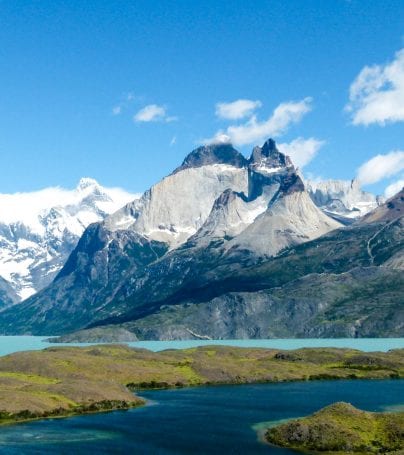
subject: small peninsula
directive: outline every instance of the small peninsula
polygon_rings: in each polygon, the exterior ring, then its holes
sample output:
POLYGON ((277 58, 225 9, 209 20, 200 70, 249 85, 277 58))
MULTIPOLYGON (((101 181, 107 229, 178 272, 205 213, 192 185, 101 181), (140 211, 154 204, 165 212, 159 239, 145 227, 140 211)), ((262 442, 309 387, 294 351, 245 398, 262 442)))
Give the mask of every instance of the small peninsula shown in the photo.
POLYGON ((127 409, 144 404, 144 400, 133 393, 140 389, 164 388, 222 384, 237 384, 294 381, 341 379, 381 379, 404 378, 404 349, 392 350, 386 353, 379 352, 367 353, 358 350, 330 348, 309 348, 290 350, 212 346, 156 352, 132 348, 125 345, 96 345, 85 347, 53 347, 40 351, 17 352, 0 358, 0 424, 50 417, 58 417, 119 409, 127 409))
POLYGON ((404 412, 394 413, 377 413, 362 411, 348 403, 340 402, 328 406, 310 416, 290 421, 267 430, 265 437, 267 441, 275 445, 300 450, 306 453, 321 452, 344 454, 348 453, 371 454, 391 453, 398 454, 404 453, 404 412))

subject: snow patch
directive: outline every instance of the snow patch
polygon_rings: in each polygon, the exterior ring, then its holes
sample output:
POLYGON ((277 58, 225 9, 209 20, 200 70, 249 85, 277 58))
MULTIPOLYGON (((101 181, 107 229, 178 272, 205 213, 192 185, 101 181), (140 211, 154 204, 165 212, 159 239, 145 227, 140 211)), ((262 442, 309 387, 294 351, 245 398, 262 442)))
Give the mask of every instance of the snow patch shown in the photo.
POLYGON ((54 276, 61 268, 87 226, 92 223, 101 221, 109 214, 113 213, 125 204, 139 197, 119 188, 104 188, 91 178, 82 178, 75 189, 69 190, 58 187, 48 188, 28 193, 0 194, 0 275, 10 283, 18 295, 23 299, 27 298, 49 283, 54 276))

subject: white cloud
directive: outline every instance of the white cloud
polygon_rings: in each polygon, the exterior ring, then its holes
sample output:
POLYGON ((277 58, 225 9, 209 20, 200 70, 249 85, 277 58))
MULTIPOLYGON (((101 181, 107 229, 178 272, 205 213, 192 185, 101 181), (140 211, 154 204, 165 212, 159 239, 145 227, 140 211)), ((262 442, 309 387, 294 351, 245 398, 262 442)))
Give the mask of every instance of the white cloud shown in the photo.
POLYGON ((258 100, 255 101, 246 99, 240 99, 229 103, 217 103, 215 112, 217 117, 224 119, 234 120, 244 118, 249 116, 258 108, 262 106, 262 103, 258 100))
POLYGON ((133 119, 137 122, 148 122, 160 120, 164 119, 166 115, 166 111, 165 107, 156 105, 157 104, 152 104, 146 106, 137 112, 133 119))
POLYGON ((170 144, 170 148, 171 147, 176 144, 177 139, 176 136, 173 136, 171 140, 169 146, 170 144))
POLYGON ((270 136, 275 137, 280 135, 286 131, 290 124, 299 122, 303 116, 311 110, 311 98, 307 98, 296 102, 291 101, 279 104, 270 117, 265 121, 260 122, 254 114, 246 123, 239 125, 231 125, 225 131, 219 130, 212 138, 203 140, 203 143, 229 142, 239 146, 250 144, 257 144, 262 142, 270 136))
POLYGON ((321 140, 314 138, 305 139, 300 137, 291 142, 278 144, 279 151, 289 156, 294 164, 296 166, 301 169, 311 161, 316 155, 325 142, 321 140))
POLYGON ((178 121, 178 117, 176 116, 166 116, 164 120, 165 122, 169 123, 173 122, 178 121))
POLYGON ((382 126, 389 122, 395 122, 404 121, 404 48, 396 53, 393 61, 383 65, 365 66, 351 85, 350 90, 350 100, 345 110, 352 112, 352 123, 355 125, 368 125, 376 122, 382 126))
POLYGON ((393 151, 384 155, 380 154, 375 156, 360 166, 357 173, 357 177, 362 184, 371 184, 393 176, 404 170, 404 151, 393 151))
POLYGON ((115 116, 121 114, 122 110, 122 106, 118 105, 112 108, 112 114, 115 116))
POLYGON ((165 106, 162 106, 154 104, 150 104, 141 109, 137 112, 133 118, 135 122, 145 122, 162 121, 169 122, 176 121, 178 117, 168 116, 167 111, 165 106))
POLYGON ((387 186, 384 193, 385 197, 388 198, 392 197, 404 188, 404 178, 401 179, 387 186))

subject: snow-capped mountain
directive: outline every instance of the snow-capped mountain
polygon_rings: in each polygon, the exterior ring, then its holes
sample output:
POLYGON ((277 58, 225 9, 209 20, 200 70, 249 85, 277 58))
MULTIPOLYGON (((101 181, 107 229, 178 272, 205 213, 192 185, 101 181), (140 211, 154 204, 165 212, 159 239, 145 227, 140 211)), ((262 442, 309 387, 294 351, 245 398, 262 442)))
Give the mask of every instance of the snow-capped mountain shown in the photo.
MULTIPOLYGON (((338 222, 324 214, 313 202, 305 189, 303 181, 288 157, 278 151, 273 140, 268 140, 263 147, 255 148, 250 158, 246 159, 228 143, 200 147, 189 154, 179 168, 145 192, 140 199, 128 204, 102 221, 88 227, 64 266, 51 285, 23 303, 19 311, 25 315, 17 322, 24 330, 53 333, 79 328, 103 319, 134 312, 152 312, 159 302, 185 292, 192 292, 193 285, 212 273, 213 277, 225 276, 240 267, 273 257, 286 248, 307 242, 341 226, 338 222), (220 267, 221 273, 213 272, 220 267)), ((8 318, 6 310, 3 314, 4 320, 8 318)))
POLYGON ((306 181, 306 187, 315 204, 324 211, 332 216, 347 218, 353 220, 362 216, 374 209, 385 201, 381 196, 376 196, 371 193, 362 190, 358 180, 354 179, 350 181, 338 180, 315 181, 311 180, 306 181))
MULTIPOLYGON (((176 170, 143 194, 141 198, 119 189, 106 189, 90 178, 81 179, 76 189, 49 188, 32 193, 0 194, 0 276, 4 279, 3 288, 12 289, 19 300, 24 300, 50 283, 60 270, 88 225, 105 219, 105 228, 112 232, 131 231, 150 240, 165 243, 170 251, 189 240, 201 244, 213 238, 230 238, 226 250, 236 250, 245 248, 260 250, 262 254, 273 254, 291 241, 291 235, 286 226, 296 213, 298 217, 292 224, 297 227, 301 212, 311 213, 313 219, 296 231, 294 240, 308 238, 338 226, 322 216, 307 197, 307 193, 318 208, 339 220, 352 219, 361 216, 379 205, 381 199, 361 190, 357 181, 343 181, 305 182, 307 192, 298 191, 273 199, 279 193, 281 184, 292 175, 298 176, 296 185, 303 183, 289 158, 277 152, 273 141, 268 141, 263 148, 255 147, 249 161, 229 144, 202 146, 190 153, 176 170), (268 242, 267 224, 278 227, 272 231, 279 237, 268 242)), ((7 303, 15 302, 15 295, 7 303)))
MULTIPOLYGON (((108 214, 112 213, 138 196, 117 188, 104 188, 92 179, 84 177, 73 191, 55 187, 29 193, 0 194, 0 275, 14 291, 20 300, 27 298, 50 283, 62 267, 85 229, 89 224, 103 220, 108 214)), ((9 302, 15 302, 14 296, 9 302)))
MULTIPOLYGON (((402 244, 403 238, 402 195, 388 201, 369 215, 345 226, 337 220, 338 216, 345 219, 378 204, 377 199, 361 191, 356 182, 328 182, 309 191, 289 157, 279 152, 273 140, 269 140, 261 147, 256 147, 248 160, 228 144, 204 146, 192 151, 175 171, 153 186, 140 197, 103 219, 87 227, 62 269, 48 286, 15 307, 0 310, 0 334, 61 334, 80 329, 88 329, 113 334, 122 327, 135 339, 173 339, 193 336, 207 338, 295 336, 315 334, 322 336, 386 336, 402 334, 401 316, 387 319, 386 314, 400 314, 396 303, 402 300, 402 244), (393 321, 380 326, 380 320, 393 321), (380 301, 387 301, 387 306, 380 307, 380 301)), ((77 212, 69 204, 68 216, 77 216, 83 209, 88 223, 88 205, 101 217, 100 207, 105 201, 96 190, 80 201, 92 200, 91 204, 81 203, 77 212)), ((41 229, 52 232, 54 212, 48 209, 45 224, 41 229)), ((8 287, 0 281, 0 292, 8 287)), ((67 225, 63 223, 63 232, 68 233, 67 225)))

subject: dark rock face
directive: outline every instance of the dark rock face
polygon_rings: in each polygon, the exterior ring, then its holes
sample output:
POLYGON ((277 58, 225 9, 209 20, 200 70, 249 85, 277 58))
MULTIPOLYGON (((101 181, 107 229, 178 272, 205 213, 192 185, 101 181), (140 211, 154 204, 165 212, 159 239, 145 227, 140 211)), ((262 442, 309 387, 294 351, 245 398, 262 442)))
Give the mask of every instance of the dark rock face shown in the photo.
POLYGON ((206 165, 221 164, 226 164, 241 168, 247 166, 247 160, 241 153, 234 149, 231 144, 213 144, 199 147, 190 153, 184 160, 181 166, 177 168, 174 172, 175 173, 187 168, 201 167, 206 165))
POLYGON ((400 337, 403 331, 404 312, 397 300, 402 290, 400 283, 400 271, 380 270, 376 269, 360 269, 350 273, 333 276, 314 274, 278 288, 249 292, 229 292, 203 302, 192 300, 186 300, 180 305, 161 306, 159 311, 149 316, 124 323, 120 327, 133 334, 139 339, 158 339, 162 340, 198 338, 205 339, 274 338, 289 338, 378 337, 382 334, 400 337), (384 302, 382 308, 378 307, 380 300, 384 302), (365 317, 363 311, 372 309, 365 317), (356 281, 362 273, 362 281, 356 281))
POLYGON ((9 283, 4 279, 0 276, 0 311, 18 302, 19 298, 17 294, 14 291, 10 283, 9 283))
POLYGON ((280 191, 282 195, 286 195, 291 194, 295 192, 301 192, 305 190, 304 184, 300 176, 294 173, 291 173, 286 176, 283 180, 280 187, 280 191))
POLYGON ((149 267, 146 274, 133 281, 142 281, 142 287, 132 294, 128 283, 126 297, 122 296, 123 287, 116 297, 127 303, 131 310, 118 318, 104 320, 106 339, 114 340, 112 323, 141 339, 187 339, 191 338, 216 339, 252 338, 369 337, 401 337, 404 333, 404 308, 402 304, 404 289, 402 270, 383 266, 397 254, 397 231, 394 223, 381 231, 382 224, 364 224, 334 231, 316 240, 292 248, 276 258, 250 266, 247 253, 232 260, 221 258, 214 246, 198 252, 184 248, 176 254, 172 253, 149 267), (378 265, 374 265, 367 249, 367 240, 373 237, 381 254, 374 252, 378 265))
POLYGON ((2 331, 10 333, 23 333, 27 334, 46 333, 59 334, 91 323, 98 314, 101 319, 110 316, 118 311, 114 306, 107 305, 116 288, 127 280, 129 276, 154 261, 167 252, 168 247, 164 243, 148 240, 132 231, 122 231, 110 232, 105 230, 102 225, 97 223, 92 225, 87 229, 73 253, 53 284, 46 289, 21 303, 16 307, 4 312, 0 318, 2 323, 2 331))
POLYGON ((361 221, 370 223, 375 222, 379 222, 383 221, 385 222, 392 221, 404 215, 404 187, 401 191, 374 210, 365 215, 361 221))
POLYGON ((252 168, 259 166, 265 166, 269 168, 280 168, 293 166, 290 158, 282 153, 277 149, 275 141, 269 138, 262 147, 255 147, 249 160, 249 166, 252 168))
POLYGON ((249 200, 253 200, 262 195, 266 186, 279 185, 279 191, 285 194, 290 194, 295 191, 304 191, 304 185, 301 179, 298 175, 289 157, 285 155, 278 150, 274 141, 270 139, 261 147, 255 147, 248 162, 249 182, 249 200))

